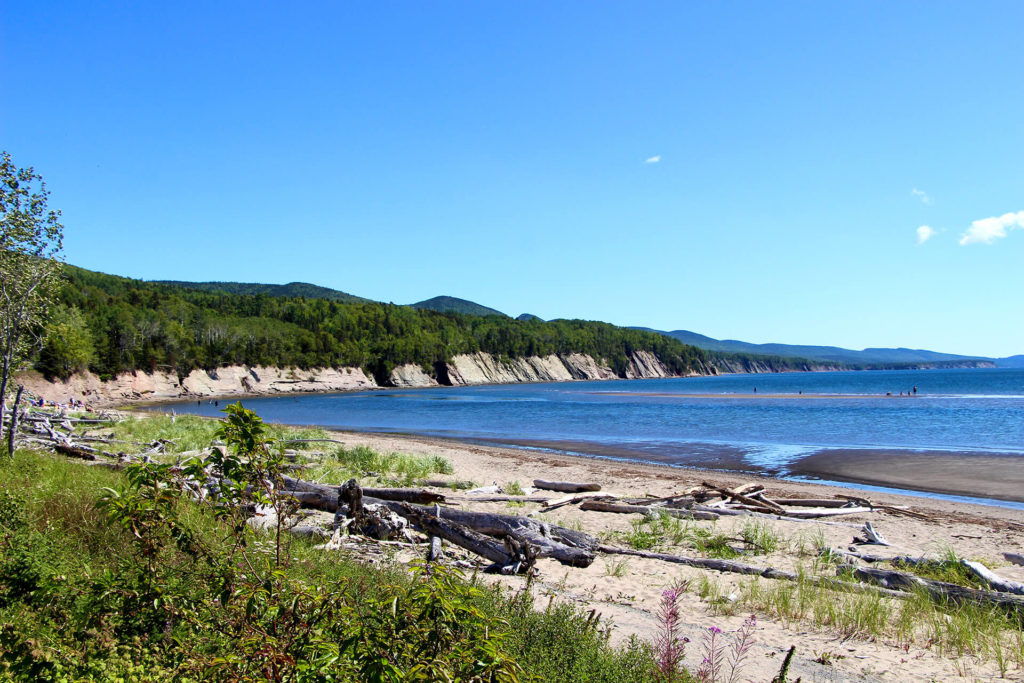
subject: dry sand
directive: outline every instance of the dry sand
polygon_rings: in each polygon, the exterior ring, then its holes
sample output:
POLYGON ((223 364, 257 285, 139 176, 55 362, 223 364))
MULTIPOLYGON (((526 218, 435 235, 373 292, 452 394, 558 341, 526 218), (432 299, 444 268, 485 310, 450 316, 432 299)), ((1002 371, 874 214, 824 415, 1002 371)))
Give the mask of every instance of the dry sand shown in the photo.
MULTIPOLYGON (((907 506, 928 516, 925 520, 882 512, 843 517, 830 523, 769 521, 785 540, 785 549, 772 554, 743 558, 745 562, 788 570, 811 562, 795 550, 801 543, 806 546, 820 533, 831 547, 846 548, 863 522, 870 520, 894 545, 890 548, 873 548, 877 554, 935 555, 952 546, 961 557, 986 560, 999 567, 1000 576, 1024 582, 1024 567, 1004 563, 1003 551, 1024 552, 1024 511, 915 497, 867 492, 861 493, 878 503, 907 506)), ((766 486, 771 497, 821 497, 857 493, 849 489, 736 474, 651 466, 410 436, 346 433, 335 434, 348 445, 364 444, 379 450, 443 455, 454 463, 456 478, 481 484, 519 482, 526 487, 534 478, 600 482, 606 491, 630 495, 671 495, 708 478, 729 486, 755 481, 766 486)), ((686 636, 690 637, 686 661, 694 667, 700 663, 700 642, 707 626, 716 625, 729 635, 740 627, 746 614, 742 610, 733 616, 716 616, 694 589, 703 574, 720 583, 726 596, 749 578, 708 572, 652 560, 601 555, 588 569, 569 569, 551 560, 540 560, 535 592, 539 607, 553 599, 574 601, 601 614, 612 626, 612 642, 621 643, 633 635, 650 639, 657 631, 656 611, 663 590, 677 580, 690 580, 692 585, 681 602, 686 636), (625 560, 625 574, 613 576, 614 563, 625 560)), ((994 680, 1000 676, 996 663, 967 655, 960 657, 941 653, 921 642, 904 647, 886 637, 848 636, 806 622, 788 623, 759 613, 755 651, 741 680, 768 681, 775 673, 787 647, 797 645, 798 655, 790 681, 801 675, 804 681, 907 681, 994 680), (831 665, 816 664, 815 659, 831 659, 831 665)), ((623 545, 613 534, 627 531, 638 516, 579 511, 575 505, 539 517, 610 538, 609 543, 623 545)), ((504 503, 473 503, 473 509, 524 515, 540 508, 535 504, 511 509, 504 503)), ((745 518, 722 518, 715 531, 737 536, 745 518)), ((522 588, 525 580, 520 577, 492 578, 513 588, 522 588)), ((1007 673, 1009 680, 1024 680, 1024 675, 1014 662, 1007 673)), ((915 462, 902 476, 928 472, 915 462)), ((895 476, 879 483, 900 484, 895 476)), ((679 549, 672 552, 692 555, 696 552, 679 549)))

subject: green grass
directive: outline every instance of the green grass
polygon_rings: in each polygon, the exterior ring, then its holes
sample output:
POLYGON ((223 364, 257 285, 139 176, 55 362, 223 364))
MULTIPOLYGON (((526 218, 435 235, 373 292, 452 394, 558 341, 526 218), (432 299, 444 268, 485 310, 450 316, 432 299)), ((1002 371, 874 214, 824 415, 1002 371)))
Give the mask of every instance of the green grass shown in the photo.
POLYGON ((339 484, 351 478, 363 479, 371 477, 382 483, 397 485, 410 485, 433 474, 452 474, 454 469, 450 461, 440 455, 418 455, 393 452, 383 453, 366 446, 361 445, 352 447, 339 447, 323 458, 310 464, 304 475, 323 483, 339 484))
MULTIPOLYGON (((125 420, 112 424, 110 429, 101 428, 103 433, 113 432, 115 439, 150 443, 158 439, 171 440, 166 449, 167 453, 178 453, 208 448, 216 438, 215 433, 221 424, 216 420, 192 415, 178 415, 174 416, 154 414, 150 416, 142 417, 132 416, 125 420)), ((318 427, 289 427, 266 423, 267 438, 271 440, 294 439, 328 439, 327 431, 318 427)), ((308 443, 286 443, 284 447, 294 450, 307 450, 324 444, 308 443)))
MULTIPOLYGON (((90 467, 42 453, 19 451, 13 459, 0 461, 0 680, 29 681, 195 680, 264 679, 273 660, 285 671, 281 679, 292 680, 293 662, 302 662, 309 680, 367 681, 376 662, 391 661, 405 672, 414 666, 447 667, 450 677, 469 681, 481 663, 513 670, 502 662, 522 667, 521 681, 651 681, 655 675, 651 647, 635 640, 620 648, 610 647, 608 625, 573 604, 555 604, 540 613, 533 609, 533 595, 483 586, 451 572, 411 575, 408 567, 388 563, 378 566, 360 563, 346 554, 317 550, 312 541, 288 538, 282 567, 264 581, 248 578, 268 571, 272 536, 245 530, 250 537, 244 561, 228 527, 212 515, 213 508, 182 499, 177 505, 179 525, 202 543, 214 559, 212 564, 179 548, 174 534, 164 536, 155 572, 146 572, 140 542, 155 531, 140 526, 141 537, 110 521, 96 502, 106 487, 129 495, 125 473, 90 467), (216 587, 222 576, 233 577, 226 594, 216 587)), ((445 677, 428 669, 422 673, 429 681, 445 677)), ((158 518, 145 514, 137 518, 149 524, 158 518)))

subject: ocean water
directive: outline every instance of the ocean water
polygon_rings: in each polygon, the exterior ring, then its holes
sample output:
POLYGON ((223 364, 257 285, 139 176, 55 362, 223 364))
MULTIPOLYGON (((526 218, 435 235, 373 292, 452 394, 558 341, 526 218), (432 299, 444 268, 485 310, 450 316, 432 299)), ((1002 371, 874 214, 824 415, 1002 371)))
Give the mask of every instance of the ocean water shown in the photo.
MULTIPOLYGON (((296 424, 311 424, 356 431, 398 432, 512 445, 682 466, 711 467, 786 476, 792 464, 809 455, 826 449, 885 449, 1008 454, 1024 458, 1024 369, 957 369, 951 370, 882 371, 764 374, 649 380, 528 384, 372 391, 321 395, 302 395, 244 399, 244 404, 269 421, 296 424)), ((182 402, 171 407, 177 411, 219 416, 220 407, 205 402, 182 402)))

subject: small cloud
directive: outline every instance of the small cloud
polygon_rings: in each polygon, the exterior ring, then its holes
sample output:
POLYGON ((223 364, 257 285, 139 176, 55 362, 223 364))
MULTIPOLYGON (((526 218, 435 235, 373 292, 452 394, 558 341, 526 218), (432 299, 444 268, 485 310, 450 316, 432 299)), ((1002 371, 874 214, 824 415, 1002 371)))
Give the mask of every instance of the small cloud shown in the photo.
POLYGON ((1024 210, 1016 213, 1007 213, 1001 216, 981 219, 973 221, 970 227, 964 232, 959 241, 960 246, 965 246, 980 243, 990 244, 1007 236, 1008 231, 1024 228, 1024 210))
POLYGON ((923 204, 929 205, 932 203, 932 199, 926 192, 915 187, 912 190, 912 194, 920 199, 923 204))
POLYGON ((923 244, 926 242, 938 232, 928 225, 922 225, 916 229, 917 237, 917 244, 923 244))
POLYGON ((652 164, 659 163, 661 159, 661 155, 656 155, 651 157, 650 157, 645 160, 645 163, 650 164, 652 164))

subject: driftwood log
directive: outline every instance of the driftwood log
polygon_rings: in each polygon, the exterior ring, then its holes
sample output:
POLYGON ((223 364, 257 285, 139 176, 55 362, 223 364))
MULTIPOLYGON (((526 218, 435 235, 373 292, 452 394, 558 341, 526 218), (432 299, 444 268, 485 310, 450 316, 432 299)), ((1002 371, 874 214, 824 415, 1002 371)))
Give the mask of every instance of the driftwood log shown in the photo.
POLYGON ((799 575, 795 573, 773 568, 767 568, 733 561, 708 558, 697 558, 601 545, 598 550, 603 553, 632 556, 663 561, 703 569, 761 577, 770 579, 807 582, 814 585, 833 589, 864 593, 873 593, 899 599, 906 599, 908 594, 900 591, 822 577, 799 575))
POLYGON ((536 479, 533 482, 534 487, 538 489, 556 491, 566 493, 597 492, 601 490, 601 485, 596 483, 561 482, 536 479))
POLYGON ((627 514, 634 513, 649 515, 655 515, 662 514, 683 519, 706 520, 717 520, 719 515, 712 512, 672 508, 665 506, 655 506, 633 505, 622 503, 616 503, 592 499, 586 501, 580 506, 580 510, 627 514))
MULTIPOLYGON (((361 489, 364 496, 384 500, 407 502, 421 504, 428 504, 445 502, 445 495, 420 489, 380 488, 373 488, 367 487, 361 489)), ((285 489, 288 493, 299 492, 320 493, 326 500, 332 497, 336 500, 338 487, 333 485, 319 484, 288 476, 282 476, 285 489)), ((319 508, 331 512, 337 512, 336 501, 334 509, 319 508)), ((316 497, 310 497, 309 501, 315 501, 316 497)), ((316 506, 312 502, 311 507, 316 506)))
POLYGON ((536 552, 528 542, 513 535, 506 536, 503 543, 467 527, 436 516, 433 513, 406 503, 396 503, 401 509, 391 508, 423 531, 433 537, 439 537, 466 549, 494 563, 496 570, 511 573, 519 573, 532 567, 536 559, 536 552))
POLYGON ((861 567, 853 569, 853 576, 861 580, 889 589, 906 591, 923 590, 936 599, 956 603, 972 603, 984 605, 996 605, 1024 617, 1024 597, 993 591, 981 590, 924 578, 900 571, 861 567))
POLYGON ((1013 564, 1020 565, 1024 566, 1024 555, 1008 552, 1004 552, 1003 555, 1004 559, 1013 564))
POLYGON ((784 514, 779 514, 759 512, 744 509, 740 509, 712 507, 703 505, 695 505, 690 509, 698 511, 710 512, 725 516, 748 516, 779 521, 796 522, 811 522, 824 525, 832 526, 836 526, 860 530, 862 529, 862 525, 839 522, 824 521, 814 518, 804 518, 793 516, 788 516, 788 511, 784 514))
MULTIPOLYGON (((599 544, 598 539, 588 534, 541 522, 529 518, 491 513, 474 512, 447 507, 444 511, 444 521, 463 526, 487 536, 503 539, 510 536, 537 548, 537 557, 549 557, 563 564, 576 567, 588 567, 595 560, 595 552, 599 544)), ((408 508, 423 515, 431 512, 429 508, 413 505, 406 506, 398 502, 384 501, 373 501, 383 503, 403 517, 408 508)))
POLYGON ((1012 581, 999 576, 980 563, 967 560, 961 560, 961 564, 975 576, 984 582, 992 589, 996 591, 1018 595, 1024 595, 1024 583, 1012 581))

